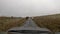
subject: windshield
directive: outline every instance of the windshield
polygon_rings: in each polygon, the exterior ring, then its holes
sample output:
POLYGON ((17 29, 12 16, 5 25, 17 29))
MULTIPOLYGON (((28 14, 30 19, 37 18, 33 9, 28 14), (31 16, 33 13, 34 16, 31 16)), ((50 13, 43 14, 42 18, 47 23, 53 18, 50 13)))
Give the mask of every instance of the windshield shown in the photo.
POLYGON ((20 32, 20 33, 46 33, 46 32, 52 32, 53 34, 57 33, 57 34, 60 33, 60 0, 0 0, 0 33, 8 33, 10 30, 11 32, 18 32, 19 33, 20 32), (14 31, 11 31, 11 30, 14 30, 14 31), (16 31, 15 31, 16 30, 16 31), (17 31, 18 30, 18 31, 17 31))

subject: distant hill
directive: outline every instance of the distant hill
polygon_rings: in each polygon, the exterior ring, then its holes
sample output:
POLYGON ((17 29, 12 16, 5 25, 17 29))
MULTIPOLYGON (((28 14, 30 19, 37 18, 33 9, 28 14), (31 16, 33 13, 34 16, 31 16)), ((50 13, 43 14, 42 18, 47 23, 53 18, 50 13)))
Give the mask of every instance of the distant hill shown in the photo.
POLYGON ((39 16, 35 16, 38 17, 60 17, 60 14, 54 14, 53 15, 49 15, 39 16))
POLYGON ((4 18, 9 19, 10 18, 11 20, 11 18, 15 19, 19 18, 19 19, 23 17, 12 17, 14 16, 8 17, 4 16, 0 16, 0 18, 4 18))
POLYGON ((33 19, 36 23, 36 25, 37 23, 39 27, 45 27, 49 29, 54 32, 56 32, 60 31, 60 14, 55 14, 51 15, 39 16, 34 17, 34 19, 33 19))

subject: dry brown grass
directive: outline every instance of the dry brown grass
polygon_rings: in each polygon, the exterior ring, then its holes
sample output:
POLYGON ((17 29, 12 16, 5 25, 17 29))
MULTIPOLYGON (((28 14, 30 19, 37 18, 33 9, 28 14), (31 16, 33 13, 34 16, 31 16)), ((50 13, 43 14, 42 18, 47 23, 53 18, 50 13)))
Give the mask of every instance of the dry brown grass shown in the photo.
POLYGON ((49 29, 54 32, 60 32, 60 15, 56 14, 58 15, 55 15, 43 16, 38 17, 40 16, 37 17, 33 17, 35 18, 33 19, 36 23, 37 24, 39 25, 37 26, 44 27, 45 27, 49 29))
POLYGON ((22 25, 26 20, 25 18, 17 18, 5 17, 0 17, 0 31, 3 32, 1 31, 6 31, 11 28, 14 27, 18 27, 22 25))

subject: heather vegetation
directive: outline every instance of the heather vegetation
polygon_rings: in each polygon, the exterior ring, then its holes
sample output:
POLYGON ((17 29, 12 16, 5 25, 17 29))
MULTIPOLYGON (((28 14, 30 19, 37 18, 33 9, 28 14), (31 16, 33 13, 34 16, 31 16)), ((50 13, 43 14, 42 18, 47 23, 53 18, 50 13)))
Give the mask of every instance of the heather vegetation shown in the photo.
POLYGON ((5 31, 6 31, 11 28, 15 27, 19 27, 24 23, 26 19, 25 18, 17 17, 0 17, 0 32, 5 31))
POLYGON ((54 32, 60 32, 60 14, 54 14, 56 15, 52 15, 40 16, 33 17, 35 18, 33 19, 39 27, 45 28, 45 27, 49 29, 54 32))

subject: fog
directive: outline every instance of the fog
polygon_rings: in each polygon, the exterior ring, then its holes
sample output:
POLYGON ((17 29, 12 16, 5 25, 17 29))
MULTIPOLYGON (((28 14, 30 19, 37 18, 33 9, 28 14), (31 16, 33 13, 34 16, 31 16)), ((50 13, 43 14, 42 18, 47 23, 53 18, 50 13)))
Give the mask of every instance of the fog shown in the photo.
POLYGON ((59 14, 60 12, 60 0, 0 0, 0 16, 14 16, 18 17, 21 16, 19 17, 32 16, 39 16, 46 15, 55 14, 59 14))

